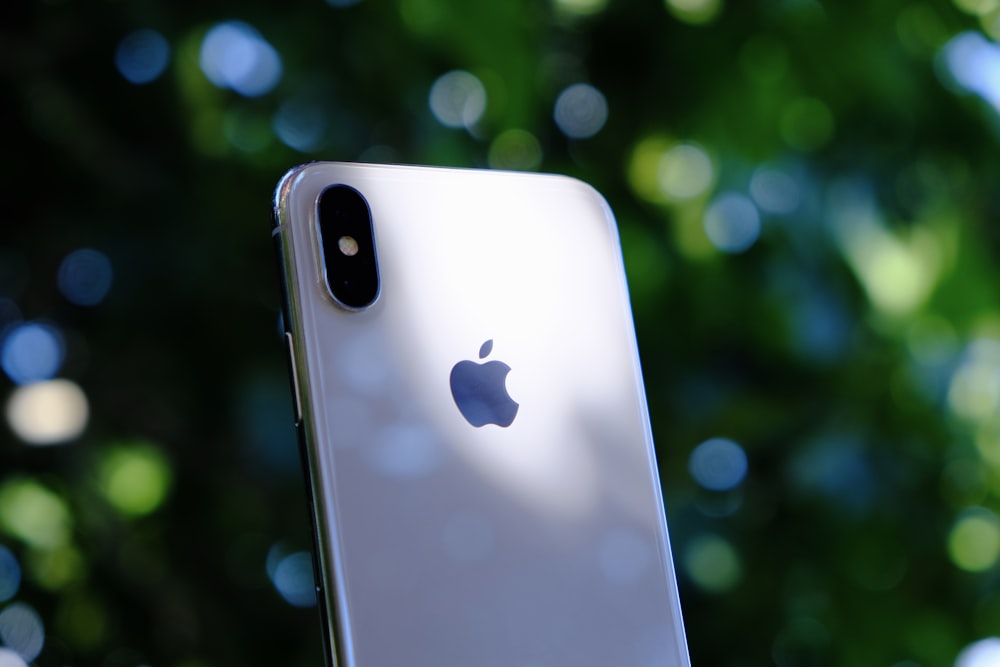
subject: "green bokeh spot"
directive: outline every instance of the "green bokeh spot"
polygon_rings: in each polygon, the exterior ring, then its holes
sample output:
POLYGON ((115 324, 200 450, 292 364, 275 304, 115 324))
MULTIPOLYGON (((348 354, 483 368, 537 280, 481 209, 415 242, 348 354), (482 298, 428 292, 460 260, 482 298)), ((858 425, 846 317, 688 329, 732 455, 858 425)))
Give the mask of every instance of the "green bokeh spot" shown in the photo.
POLYGON ((684 565, 688 574, 695 584, 704 590, 714 593, 721 593, 731 590, 739 581, 742 575, 742 568, 738 554, 728 541, 718 536, 709 535, 694 539, 685 550, 684 565))
POLYGON ((992 568, 1000 557, 1000 522, 994 514, 984 508, 975 507, 968 510, 961 515, 953 527, 948 538, 948 551, 953 563, 961 569, 973 572, 981 572, 992 568))
POLYGON ((3 531, 33 547, 44 550, 57 548, 69 542, 72 525, 72 516, 68 507, 63 499, 52 491, 34 480, 26 479, 14 479, 0 486, 0 527, 3 531))
POLYGON ((166 498, 172 481, 172 474, 168 462, 159 448, 148 444, 133 444, 114 448, 105 454, 100 464, 100 490, 108 502, 125 515, 132 516, 143 516, 156 510, 166 498))

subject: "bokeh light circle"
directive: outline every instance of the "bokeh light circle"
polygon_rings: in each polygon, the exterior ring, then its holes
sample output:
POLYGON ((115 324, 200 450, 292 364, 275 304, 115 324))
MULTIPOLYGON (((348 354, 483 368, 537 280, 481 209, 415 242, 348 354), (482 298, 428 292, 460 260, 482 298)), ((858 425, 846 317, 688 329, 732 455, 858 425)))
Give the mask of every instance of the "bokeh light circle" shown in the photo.
POLYGON ((276 565, 273 572, 272 582, 279 594, 290 604, 297 607, 308 607, 316 605, 316 593, 314 579, 312 556, 310 552, 298 551, 282 558, 276 565))
POLYGON ((283 103, 276 112, 273 119, 273 129, 278 138, 289 147, 301 152, 313 152, 321 147, 326 137, 328 124, 326 111, 318 104, 304 100, 292 99, 283 103))
POLYGON ((711 593, 723 593, 732 589, 742 579, 742 566, 738 554, 728 541, 716 535, 703 535, 692 540, 684 550, 682 562, 685 570, 692 581, 701 589, 711 593))
POLYGON ((74 382, 64 379, 57 379, 20 386, 14 391, 7 403, 6 415, 9 425, 18 437, 29 444, 42 445, 55 444, 75 439, 83 433, 89 418, 89 406, 84 392, 74 382))
POLYGON ((967 92, 977 95, 995 109, 1000 110, 1000 79, 996 75, 997 68, 1000 67, 1000 45, 986 38, 977 31, 968 30, 954 36, 942 47, 941 55, 946 73, 951 80, 945 82, 967 92))
POLYGON ((1000 638, 996 637, 990 637, 972 643, 964 648, 958 656, 955 663, 955 667, 997 667, 1000 663, 1000 638))
POLYGON ((754 205, 746 196, 733 192, 728 192, 722 194, 713 201, 705 212, 703 223, 706 234, 715 247, 724 252, 733 254, 745 251, 755 243, 761 231, 760 215, 754 205))
POLYGON ((131 516, 141 516, 151 513, 163 503, 171 487, 172 475, 168 461, 160 449, 150 444, 141 443, 115 447, 105 454, 100 464, 100 489, 106 499, 123 514, 131 516))
POLYGON ((522 170, 535 170, 540 166, 542 159, 542 150, 540 144, 533 134, 524 130, 516 129, 510 129, 496 137, 491 144, 488 157, 490 167, 497 169, 522 170))
POLYGON ((556 9, 565 14, 572 16, 591 16, 604 10, 608 4, 608 0, 555 0, 555 5, 556 9))
POLYGON ((157 31, 150 29, 142 29, 131 33, 122 39, 116 50, 114 59, 115 65, 121 75, 128 81, 134 84, 140 85, 152 82, 161 76, 169 63, 170 47, 165 37, 157 31))
POLYGON ((960 9, 965 12, 977 16, 983 16, 1000 8, 1000 3, 996 0, 953 0, 954 4, 960 9))
POLYGON ((750 183, 750 193, 757 206, 765 212, 778 215, 784 215, 794 212, 802 203, 802 194, 800 186, 794 178, 783 171, 773 168, 761 166, 757 168, 752 175, 750 183))
POLYGON ((556 101, 554 112, 554 119, 557 125, 566 136, 575 139, 583 139, 591 137, 598 133, 606 123, 608 115, 608 106, 604 95, 593 86, 583 83, 578 83, 570 86, 561 92, 556 101))
POLYGON ((437 120, 447 127, 460 128, 471 128, 479 121, 486 109, 487 99, 485 87, 477 77, 467 71, 453 70, 442 75, 432 85, 428 101, 430 109, 437 120))
POLYGON ((20 566, 16 558, 10 550, 0 544, 0 602, 8 600, 15 596, 20 587, 21 577, 21 571, 20 566))
POLYGON ((27 663, 24 660, 17 652, 6 648, 0 647, 0 667, 28 667, 27 663))
POLYGON ((0 612, 0 638, 5 646, 13 650, 26 662, 30 663, 41 653, 45 640, 45 632, 41 618, 33 608, 23 603, 13 603, 0 612))
POLYGON ((207 78, 218 87, 230 89, 246 97, 258 97, 271 91, 279 82, 283 70, 280 56, 271 44, 266 41, 255 28, 242 21, 229 21, 216 25, 207 32, 201 46, 199 57, 200 66, 207 78))
POLYGON ((57 276, 58 286, 63 295, 74 304, 84 306, 93 306, 98 304, 105 298, 111 287, 113 274, 110 260, 101 252, 86 247, 75 251, 66 256, 60 265, 57 276))
POLYGON ((1000 403, 1000 343, 987 337, 971 341, 968 345, 962 361, 955 369, 948 387, 947 402, 950 409, 958 416, 974 422, 985 422, 995 415, 1000 403))
POLYGON ((698 25, 707 23, 713 20, 721 10, 722 0, 665 0, 666 8, 677 18, 688 23, 698 25))
POLYGON ((64 546, 69 541, 72 529, 72 515, 64 499, 45 486, 32 479, 12 479, 0 485, 0 527, 6 534, 16 537, 31 547, 46 551, 52 551, 64 546))
POLYGON ((742 447, 733 441, 725 438, 712 438, 701 443, 692 452, 689 458, 689 471, 697 482, 707 490, 722 491, 733 489, 743 481, 748 469, 747 457, 742 447))
POLYGON ((658 164, 657 177, 660 188, 667 197, 677 200, 687 200, 701 195, 711 186, 714 179, 714 169, 710 158, 706 151, 697 145, 684 143, 672 147, 664 153, 658 164))
POLYGON ((62 338, 56 329, 51 325, 39 323, 25 323, 16 327, 4 338, 0 354, 0 365, 13 382, 21 385, 53 378, 63 363, 65 353, 62 338))
POLYGON ((957 519, 948 536, 948 551, 953 564, 964 570, 974 572, 983 572, 993 567, 1000 559, 1000 520, 994 513, 983 507, 973 507, 963 512, 957 519))

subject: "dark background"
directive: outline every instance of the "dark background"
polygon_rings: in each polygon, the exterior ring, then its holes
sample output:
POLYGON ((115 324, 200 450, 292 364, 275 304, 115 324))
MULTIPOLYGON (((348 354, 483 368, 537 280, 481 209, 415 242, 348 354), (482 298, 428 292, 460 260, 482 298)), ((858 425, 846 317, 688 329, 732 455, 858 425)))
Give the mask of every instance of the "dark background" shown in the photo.
POLYGON ((308 524, 279 332, 277 278, 269 233, 271 192, 284 170, 310 159, 340 159, 543 170, 570 174, 594 184, 610 201, 620 226, 693 663, 697 665, 980 667, 999 664, 1000 608, 1000 303, 997 292, 1000 71, 1000 1, 648 0, 396 0, 197 3, 51 0, 7 3, 0 10, 0 118, 3 122, 3 221, 0 225, 0 400, 0 647, 0 664, 68 665, 202 667, 321 664, 320 627, 308 593, 308 524), (444 100, 466 118, 456 128, 441 123, 428 104, 434 82, 456 69, 473 75, 472 102, 455 90, 444 100), (577 138, 553 113, 564 89, 584 82, 600 93, 608 108, 569 105, 569 115, 597 133, 577 138), (215 85, 200 65, 209 35, 221 25, 238 38, 222 58, 237 83, 215 85), (56 428, 80 391, 89 405, 80 433, 56 428), (716 457, 702 477, 691 453, 706 440, 716 457), (14 425, 52 387, 57 390, 25 428, 14 425), (280 78, 246 64, 280 58, 280 78))

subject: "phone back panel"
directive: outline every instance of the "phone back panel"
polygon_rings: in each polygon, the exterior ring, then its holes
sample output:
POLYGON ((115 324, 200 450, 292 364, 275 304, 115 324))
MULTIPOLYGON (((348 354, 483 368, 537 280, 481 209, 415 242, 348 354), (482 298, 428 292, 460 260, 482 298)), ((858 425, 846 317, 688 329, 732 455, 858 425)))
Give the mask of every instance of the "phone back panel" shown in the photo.
POLYGON ((301 400, 321 571, 321 598, 329 613, 340 667, 607 667, 675 667, 688 662, 616 228, 609 207, 591 187, 565 177, 482 171, 315 162, 288 173, 278 187, 276 207, 287 294, 286 313, 294 344, 293 366, 301 400), (349 184, 364 196, 371 210, 382 290, 375 304, 357 313, 338 306, 326 291, 317 223, 317 198, 330 184, 349 184), (518 409, 510 426, 469 424, 453 398, 451 376, 459 361, 507 364, 506 388, 518 409))

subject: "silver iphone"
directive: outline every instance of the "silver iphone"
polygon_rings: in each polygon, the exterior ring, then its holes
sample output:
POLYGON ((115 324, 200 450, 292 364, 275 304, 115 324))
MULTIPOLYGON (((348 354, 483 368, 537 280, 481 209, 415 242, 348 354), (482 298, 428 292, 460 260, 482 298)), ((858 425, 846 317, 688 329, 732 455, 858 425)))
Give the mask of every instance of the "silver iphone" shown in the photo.
POLYGON ((593 188, 567 177, 492 171, 314 162, 289 171, 276 189, 274 218, 284 283, 284 313, 299 423, 304 442, 315 524, 319 601, 324 610, 331 660, 340 667, 681 667, 689 664, 616 226, 608 205, 593 188))

